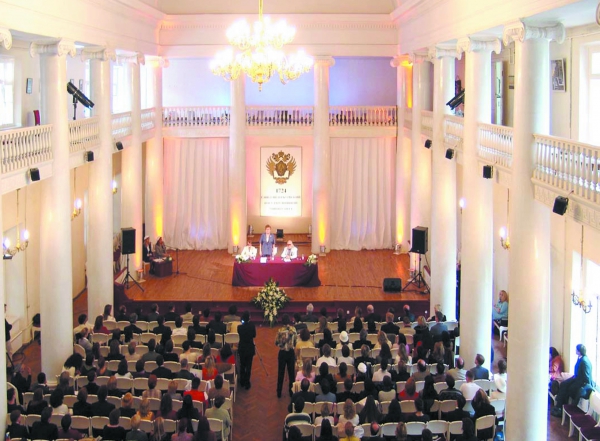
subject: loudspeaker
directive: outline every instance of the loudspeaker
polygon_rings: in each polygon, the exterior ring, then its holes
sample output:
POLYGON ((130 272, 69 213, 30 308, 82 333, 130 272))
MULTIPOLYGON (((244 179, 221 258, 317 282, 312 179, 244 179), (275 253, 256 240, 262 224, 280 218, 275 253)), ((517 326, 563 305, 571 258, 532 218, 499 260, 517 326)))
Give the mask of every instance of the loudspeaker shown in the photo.
POLYGON ((400 278, 384 278, 383 283, 383 288, 384 292, 401 292, 402 286, 402 282, 400 278))
POLYGON ((424 146, 428 149, 430 149, 432 146, 432 140, 428 139, 425 142, 424 146))
POLYGON ((123 144, 119 141, 117 141, 115 145, 117 150, 119 151, 123 150, 123 144))
POLYGON ((30 179, 32 182, 39 181, 40 179, 40 172, 38 168, 32 168, 30 169, 29 170, 29 175, 30 179))
POLYGON ((136 252, 136 230, 133 228, 122 228, 122 255, 135 254, 136 252))
POLYGON ((87 162, 93 162, 94 160, 94 152, 92 151, 88 151, 84 153, 84 161, 87 162))
POLYGON ((277 229, 276 234, 276 238, 279 239, 283 239, 284 237, 284 230, 282 229, 277 229))
POLYGON ((562 216, 566 213, 568 206, 569 199, 565 197, 560 196, 556 196, 553 208, 553 212, 562 216))
POLYGON ((450 160, 454 158, 455 153, 454 149, 450 148, 449 147, 446 151, 445 157, 450 160))
POLYGON ((493 166, 486 165, 484 166, 483 167, 483 178, 488 179, 494 178, 493 177, 493 166))
POLYGON ((412 247, 410 252, 414 253, 423 254, 427 253, 428 249, 428 227, 417 227, 412 229, 412 247))

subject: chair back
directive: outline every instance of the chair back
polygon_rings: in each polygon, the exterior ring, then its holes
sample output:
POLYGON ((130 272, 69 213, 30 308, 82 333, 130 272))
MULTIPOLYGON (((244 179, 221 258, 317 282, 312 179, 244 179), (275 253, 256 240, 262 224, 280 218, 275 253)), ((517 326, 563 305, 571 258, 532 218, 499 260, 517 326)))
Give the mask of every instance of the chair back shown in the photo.
POLYGON ((73 406, 77 401, 77 396, 73 395, 65 395, 63 401, 66 406, 71 409, 73 406))
POLYGON ((421 436, 422 432, 426 425, 422 422, 408 422, 407 424, 406 422, 407 435, 410 436, 421 436))
POLYGON ((100 376, 98 377, 97 377, 95 382, 99 387, 102 386, 106 386, 110 378, 111 377, 105 376, 100 376))
POLYGON ((109 424, 109 417, 95 416, 91 418, 91 425, 92 429, 103 430, 104 426, 109 424))
POLYGON ((170 361, 168 361, 164 363, 164 367, 169 369, 174 374, 180 372, 181 368, 181 364, 178 362, 170 361))
POLYGON ((426 423, 426 428, 430 430, 434 435, 443 436, 447 435, 449 423, 447 421, 439 420, 433 420, 426 423))
MULTIPOLYGON (((223 421, 218 419, 212 418, 207 418, 208 422, 209 422, 210 430, 218 434, 220 433, 220 438, 218 435, 217 438, 222 440, 224 441, 224 426, 223 421)), ((312 432, 311 430, 311 434, 312 436, 312 432)))
POLYGON ((164 429, 166 433, 172 433, 170 434, 177 432, 177 422, 173 420, 167 419, 165 419, 163 423, 164 425, 164 429))
POLYGON ((450 422, 449 425, 448 433, 451 435, 461 435, 463 434, 462 421, 457 421, 453 422, 450 422))
POLYGON ((495 435, 495 419, 496 419, 495 415, 489 415, 478 418, 476 421, 475 427, 478 438, 479 438, 479 431, 486 429, 493 429, 491 434, 490 439, 493 439, 495 435))
POLYGON ((490 400, 490 404, 495 407, 496 412, 496 416, 501 419, 504 415, 504 413, 506 405, 506 400, 502 399, 497 399, 495 400, 490 400))
POLYGON ((149 401, 150 409, 151 411, 155 412, 159 410, 160 408, 160 404, 161 400, 157 398, 149 398, 148 401, 149 401))
POLYGON ((396 382, 396 391, 399 393, 405 389, 406 381, 400 381, 396 382))
POLYGON ((133 384, 133 379, 129 378, 119 377, 117 377, 117 388, 120 390, 124 392, 128 392, 132 390, 133 384))
POLYGON ((187 335, 174 335, 173 337, 172 335, 173 344, 176 346, 181 346, 183 342, 187 340, 187 335))
POLYGON ((474 383, 476 384, 486 392, 488 395, 491 387, 491 383, 493 383, 489 380, 475 380, 474 383))
POLYGON ((85 349, 82 346, 78 344, 74 344, 74 352, 82 356, 84 359, 85 361, 86 355, 85 349))
POLYGON ((142 431, 146 433, 146 434, 150 434, 153 430, 153 425, 152 421, 145 420, 141 420, 140 429, 142 431))
POLYGON ((126 431, 132 430, 131 429, 131 420, 129 417, 125 417, 121 416, 119 419, 119 426, 123 427, 126 431))
POLYGON ((107 367, 109 371, 116 372, 118 369, 118 367, 120 363, 120 360, 109 360, 107 363, 107 367))
POLYGON ((82 416, 72 416, 72 420, 71 427, 76 430, 84 432, 89 433, 90 429, 90 420, 88 417, 82 416))
POLYGON ((400 406, 403 414, 409 413, 407 414, 416 413, 416 409, 415 404, 413 400, 406 400, 400 402, 400 406))
POLYGON ((57 425, 57 427, 61 427, 61 423, 62 417, 65 415, 59 414, 52 414, 49 421, 52 425, 53 424, 57 425))
POLYGON ((388 437, 394 437, 395 439, 395 435, 397 424, 398 423, 386 423, 381 426, 380 431, 382 436, 387 438, 388 437))
POLYGON ((106 401, 116 406, 114 407, 117 408, 117 409, 121 407, 121 400, 119 397, 113 396, 108 396, 106 401))
POLYGON ((444 382, 438 382, 434 384, 434 387, 437 393, 439 394, 440 392, 448 387, 446 383, 444 382))
POLYGON ((98 343, 102 346, 107 345, 108 342, 110 337, 108 334, 98 333, 92 335, 92 343, 98 343))
POLYGON ((32 427, 34 422, 41 421, 41 416, 39 415, 27 415, 25 419, 25 421, 26 425, 30 428, 32 427))
POLYGON ((417 393, 423 390, 425 382, 423 381, 416 381, 415 383, 416 387, 416 391, 417 393))

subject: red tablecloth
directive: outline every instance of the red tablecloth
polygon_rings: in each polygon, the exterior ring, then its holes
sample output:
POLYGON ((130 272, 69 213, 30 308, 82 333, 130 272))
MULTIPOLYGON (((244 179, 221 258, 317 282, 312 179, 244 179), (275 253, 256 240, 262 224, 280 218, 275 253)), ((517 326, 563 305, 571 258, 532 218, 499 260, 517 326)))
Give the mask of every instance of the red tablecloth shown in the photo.
POLYGON ((274 261, 268 260, 267 263, 261 263, 258 259, 248 263, 242 263, 234 262, 232 282, 232 286, 262 286, 272 277, 282 287, 302 286, 309 287, 316 287, 321 285, 318 275, 318 264, 308 266, 304 266, 305 261, 299 260, 294 260, 290 262, 285 262, 280 258, 276 258, 274 261))

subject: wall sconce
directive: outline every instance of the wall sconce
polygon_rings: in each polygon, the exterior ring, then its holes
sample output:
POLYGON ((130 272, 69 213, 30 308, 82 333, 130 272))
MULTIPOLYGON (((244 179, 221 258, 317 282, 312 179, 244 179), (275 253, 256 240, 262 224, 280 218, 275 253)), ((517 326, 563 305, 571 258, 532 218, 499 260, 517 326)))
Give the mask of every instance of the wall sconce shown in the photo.
MULTIPOLYGON (((75 198, 73 211, 71 215, 71 220, 73 220, 81 214, 82 208, 82 203, 81 199, 77 198, 75 198)), ((74 170, 74 189, 73 193, 75 197, 76 193, 76 167, 74 170)))
POLYGON ((510 241, 509 239, 507 230, 503 227, 501 227, 499 232, 500 238, 500 242, 503 249, 508 250, 510 249, 510 241))
POLYGON ((307 237, 310 238, 312 235, 312 225, 311 223, 308 227, 308 233, 307 237))
POLYGON ((320 248, 320 252, 319 256, 324 257, 326 256, 326 247, 325 245, 321 245, 320 248))
POLYGON ((112 193, 115 194, 118 192, 118 188, 116 180, 113 179, 112 182, 112 193))
MULTIPOLYGON (((25 251, 28 246, 29 237, 29 233, 26 227, 23 231, 23 242, 21 242, 20 237, 20 232, 18 233, 17 238, 17 242, 15 246, 11 247, 9 238, 5 238, 3 242, 3 260, 10 260, 16 254, 21 251, 25 251)), ((19 218, 19 193, 20 189, 17 189, 17 228, 18 230, 20 225, 19 218)))
POLYGON ((462 215, 463 207, 464 209, 466 202, 465 204, 465 199, 463 198, 462 197, 459 201, 460 212, 462 215))
POLYGON ((401 253, 401 245, 402 244, 398 243, 394 245, 394 250, 393 254, 396 255, 400 255, 401 253))

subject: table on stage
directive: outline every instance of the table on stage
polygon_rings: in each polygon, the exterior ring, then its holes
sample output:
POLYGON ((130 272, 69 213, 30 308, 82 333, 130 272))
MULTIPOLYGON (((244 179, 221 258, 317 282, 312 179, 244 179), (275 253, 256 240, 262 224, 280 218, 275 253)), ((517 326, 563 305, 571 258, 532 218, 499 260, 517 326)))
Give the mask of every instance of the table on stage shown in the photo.
POLYGON ((307 287, 316 287, 321 285, 318 274, 318 264, 307 266, 304 265, 305 261, 299 259, 286 262, 278 256, 273 260, 269 260, 265 263, 260 263, 259 259, 245 263, 234 262, 232 282, 232 286, 263 286, 270 278, 279 283, 279 286, 284 287, 302 286, 307 287))
POLYGON ((171 260, 154 260, 154 275, 157 277, 164 277, 172 275, 173 261, 171 260))

